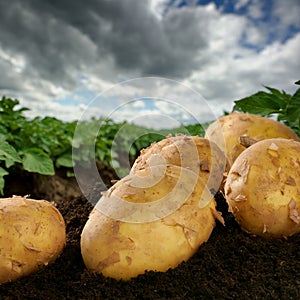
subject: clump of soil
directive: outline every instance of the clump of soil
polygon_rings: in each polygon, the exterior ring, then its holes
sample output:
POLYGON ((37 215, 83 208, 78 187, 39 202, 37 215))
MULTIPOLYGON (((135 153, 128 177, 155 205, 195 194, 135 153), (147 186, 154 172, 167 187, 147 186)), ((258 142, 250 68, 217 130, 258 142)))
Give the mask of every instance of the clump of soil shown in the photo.
MULTIPOLYGON (((149 272, 127 282, 115 280, 91 273, 85 267, 81 257, 80 248, 80 234, 92 208, 92 204, 83 196, 75 197, 70 196, 57 204, 59 209, 64 217, 67 225, 67 244, 61 256, 52 264, 37 273, 11 283, 0 285, 0 299, 8 300, 23 299, 162 299, 300 299, 300 235, 296 235, 286 240, 282 239, 265 239, 251 236, 241 231, 233 217, 227 210, 227 205, 221 194, 217 194, 218 209, 222 212, 226 225, 217 224, 208 242, 201 246, 196 254, 188 261, 181 264, 176 268, 163 273, 157 272, 149 272)), ((101 187, 96 186, 91 192, 91 196, 98 200, 101 187)), ((34 195, 37 199, 40 195, 34 195)))

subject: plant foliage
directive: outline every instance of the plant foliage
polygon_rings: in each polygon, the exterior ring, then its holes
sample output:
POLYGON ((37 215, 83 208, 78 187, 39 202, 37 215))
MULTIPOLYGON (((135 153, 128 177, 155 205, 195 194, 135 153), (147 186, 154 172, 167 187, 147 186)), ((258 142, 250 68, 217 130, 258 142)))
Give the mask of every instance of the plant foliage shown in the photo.
MULTIPOLYGON (((142 149, 148 147, 151 143, 161 140, 169 134, 183 134, 204 136, 204 129, 208 124, 183 125, 178 128, 162 130, 155 130, 125 122, 117 123, 110 119, 101 118, 82 121, 64 122, 52 117, 27 119, 23 113, 30 109, 21 106, 18 100, 3 97, 0 101, 0 194, 3 194, 5 183, 4 178, 15 168, 20 168, 26 171, 47 175, 54 175, 56 168, 67 168, 67 174, 72 175, 72 168, 78 164, 89 169, 90 164, 99 161, 105 166, 110 165, 118 169, 120 175, 128 170, 123 168, 122 160, 133 161, 142 149)), ((289 126, 300 136, 300 88, 292 95, 267 86, 268 92, 260 91, 248 97, 235 101, 234 110, 267 116, 277 115, 277 119, 289 126)), ((300 84, 299 80, 296 84, 300 84)))
POLYGON ((51 117, 29 119, 25 117, 24 112, 30 110, 25 107, 17 108, 21 105, 18 100, 3 97, 0 101, 0 192, 2 195, 5 184, 4 177, 9 174, 12 168, 21 168, 26 171, 47 175, 55 175, 55 169, 64 167, 68 169, 68 174, 72 175, 72 169, 78 162, 82 166, 88 168, 90 164, 96 161, 100 161, 104 165, 111 165, 115 168, 119 168, 119 174, 122 174, 122 164, 120 159, 121 155, 129 161, 133 161, 139 153, 140 150, 148 146, 153 142, 162 139, 169 133, 177 133, 196 134, 203 135, 204 132, 199 124, 186 126, 170 130, 154 130, 124 122, 118 123, 114 122, 110 119, 94 119, 87 121, 82 121, 64 122, 55 118, 51 117), (74 137, 75 129, 78 134, 74 137))
MULTIPOLYGON (((233 110, 251 113, 269 117, 275 115, 278 121, 281 121, 294 130, 299 137, 300 135, 300 88, 292 95, 286 93, 286 92, 277 90, 277 89, 265 86, 268 92, 260 91, 254 94, 239 100, 234 101, 235 103, 233 110)), ((296 84, 299 84, 299 80, 296 84)))

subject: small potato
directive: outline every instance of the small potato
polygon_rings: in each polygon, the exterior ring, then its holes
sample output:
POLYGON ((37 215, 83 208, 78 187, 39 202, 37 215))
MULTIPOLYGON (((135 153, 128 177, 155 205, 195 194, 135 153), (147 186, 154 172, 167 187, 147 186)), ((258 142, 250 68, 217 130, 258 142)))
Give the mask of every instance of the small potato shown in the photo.
POLYGON ((218 191, 222 185, 224 172, 228 171, 228 166, 226 158, 224 154, 216 144, 216 143, 204 138, 197 136, 175 135, 177 136, 170 136, 156 143, 154 143, 149 147, 141 151, 141 155, 137 158, 131 169, 131 174, 138 170, 146 168, 152 165, 157 165, 165 163, 168 164, 183 167, 198 173, 201 179, 206 183, 209 190, 218 191))
POLYGON ((0 284, 18 279, 19 278, 25 276, 54 261, 62 251, 66 242, 66 230, 64 220, 60 213, 51 202, 43 200, 35 200, 24 197, 14 196, 14 197, 0 199, 0 284))
POLYGON ((287 237, 300 232, 300 142, 281 138, 275 138, 257 142, 242 152, 232 165, 225 184, 225 196, 229 206, 229 209, 233 214, 243 230, 255 235, 274 237, 287 237))
POLYGON ((226 155, 230 166, 231 166, 240 153, 246 149, 246 147, 257 141, 272 138, 285 138, 300 141, 296 134, 288 127, 282 123, 265 117, 244 113, 233 112, 216 120, 216 121, 210 124, 206 131, 205 137, 211 141, 216 143, 226 155), (244 144, 242 140, 244 139, 244 144))
POLYGON ((166 271, 189 259, 197 250, 201 244, 207 241, 215 225, 216 210, 213 196, 196 174, 190 170, 172 165, 159 165, 135 171, 118 182, 103 195, 93 210, 83 230, 81 237, 81 251, 86 267, 95 272, 117 279, 128 280, 141 274, 147 270, 160 271, 166 271))

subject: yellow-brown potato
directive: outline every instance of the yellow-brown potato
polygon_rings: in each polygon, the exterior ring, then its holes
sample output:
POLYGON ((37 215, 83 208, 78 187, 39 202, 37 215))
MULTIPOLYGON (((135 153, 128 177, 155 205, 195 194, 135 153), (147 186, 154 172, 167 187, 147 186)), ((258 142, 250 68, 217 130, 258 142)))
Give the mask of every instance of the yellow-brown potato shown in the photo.
POLYGON ((257 142, 242 152, 232 165, 225 184, 225 195, 230 210, 233 214, 243 230, 255 235, 275 237, 287 237, 300 232, 300 142, 292 140, 280 138, 275 138, 257 142))
POLYGON ((41 267, 47 265, 55 260, 63 250, 66 240, 65 225, 64 220, 59 211, 55 208, 54 204, 44 200, 35 200, 17 196, 0 199, 0 283, 12 281, 36 271, 41 267))
POLYGON ((197 136, 175 135, 177 136, 170 136, 156 143, 154 143, 149 147, 141 151, 141 155, 137 158, 131 169, 131 173, 133 173, 137 170, 143 169, 148 167, 151 165, 157 165, 163 163, 178 166, 192 170, 196 173, 198 173, 202 180, 206 183, 209 190, 218 191, 223 181, 223 175, 225 171, 228 171, 228 166, 226 158, 224 154, 216 144, 208 139, 197 136))
POLYGON ((225 152, 230 166, 231 166, 240 153, 247 148, 241 144, 240 139, 242 137, 248 137, 251 144, 251 140, 256 141, 272 138, 283 138, 292 139, 300 141, 296 134, 288 127, 282 123, 265 117, 244 113, 234 112, 226 116, 221 117, 214 122, 210 124, 206 131, 205 137, 214 142, 219 146, 221 150, 225 152))
POLYGON ((103 195, 93 210, 83 230, 81 237, 81 251, 86 266, 91 270, 109 277, 126 280, 142 274, 147 270, 160 271, 165 271, 188 259, 194 254, 201 244, 207 241, 214 227, 216 214, 214 197, 207 188, 205 182, 201 181, 198 175, 190 170, 176 166, 168 165, 158 165, 135 171, 118 182, 103 195))

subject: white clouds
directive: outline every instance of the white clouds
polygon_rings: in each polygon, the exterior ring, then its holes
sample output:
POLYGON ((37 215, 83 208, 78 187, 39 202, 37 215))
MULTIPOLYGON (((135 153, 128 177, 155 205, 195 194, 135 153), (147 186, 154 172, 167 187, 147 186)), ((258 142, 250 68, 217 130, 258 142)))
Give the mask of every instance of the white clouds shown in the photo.
POLYGON ((150 0, 150 9, 153 13, 158 19, 161 19, 163 15, 164 14, 168 4, 169 0, 150 0))
POLYGON ((250 0, 236 0, 238 1, 234 1, 234 6, 235 10, 239 10, 239 9, 243 8, 249 4, 250 0))
POLYGON ((273 20, 272 24, 273 30, 273 34, 277 36, 282 40, 285 40, 287 36, 289 36, 291 31, 299 32, 300 28, 300 1, 296 0, 285 0, 287 1, 274 0, 273 11, 273 20))
POLYGON ((48 116, 57 118, 63 120, 68 121, 72 121, 76 119, 80 119, 82 115, 83 109, 86 109, 86 106, 82 105, 74 106, 68 106, 62 105, 59 103, 55 101, 30 101, 24 100, 21 104, 26 107, 30 107, 32 109, 29 111, 25 112, 25 115, 30 118, 32 118, 36 116, 44 117, 48 116))
MULTIPOLYGON (((197 92, 193 90, 188 86, 176 81, 155 77, 144 77, 122 82, 113 86, 109 89, 98 95, 90 104, 86 112, 87 117, 93 115, 95 111, 102 111, 102 116, 120 121, 126 120, 129 122, 146 125, 153 128, 164 127, 169 127, 175 122, 178 126, 183 123, 193 123, 198 122, 202 123, 216 118, 216 116, 211 108, 204 98, 197 92)), ((84 114, 83 118, 87 118, 84 114)))
POLYGON ((300 62, 296 57, 295 53, 300 53, 300 33, 285 44, 278 43, 274 43, 266 47, 263 51, 259 52, 254 51, 245 56, 234 59, 221 59, 212 64, 204 72, 194 72, 192 79, 192 83, 206 98, 208 102, 213 104, 216 114, 222 114, 223 110, 231 110, 234 100, 244 97, 256 92, 259 89, 263 89, 263 85, 267 85, 273 87, 292 93, 295 89, 293 82, 297 80, 299 76, 300 62))
POLYGON ((264 33, 257 27, 250 23, 249 24, 246 30, 245 31, 245 40, 248 44, 259 48, 263 46, 261 45, 265 45, 266 41, 266 37, 264 33))
POLYGON ((239 44, 245 29, 246 23, 246 19, 240 16, 230 15, 223 15, 220 13, 215 11, 209 21, 208 25, 209 29, 208 38, 210 46, 207 52, 210 56, 212 52, 216 54, 216 53, 227 56, 233 56, 237 54, 237 48, 240 48, 239 44))
POLYGON ((291 90, 292 85, 288 85, 288 82, 293 82, 298 80, 300 67, 300 62, 297 57, 297 53, 300 53, 300 32, 295 37, 286 42, 285 44, 275 43, 265 48, 261 55, 260 60, 261 65, 262 69, 267 69, 271 66, 268 72, 263 72, 262 80, 264 80, 264 84, 272 84, 287 91, 291 90), (281 76, 284 74, 284 77, 281 76))
POLYGON ((18 73, 21 73, 24 69, 26 65, 26 62, 24 58, 20 55, 12 55, 0 47, 0 60, 4 61, 2 62, 7 62, 12 70, 18 73))
POLYGON ((279 20, 278 24, 282 24, 280 25, 285 28, 289 26, 295 26, 299 28, 300 26, 300 4, 299 0, 284 0, 286 1, 279 0, 275 0, 274 2, 274 6, 273 10, 274 14, 279 20))
POLYGON ((262 19, 265 14, 263 4, 264 6, 264 1, 258 0, 253 0, 249 2, 248 9, 248 14, 251 18, 256 19, 262 19))
POLYGON ((78 118, 87 104, 96 96, 96 100, 91 102, 89 114, 108 116, 115 114, 119 119, 124 118, 155 126, 170 123, 170 119, 183 122, 195 118, 201 121, 223 114, 223 110, 230 110, 234 100, 248 95, 267 85, 287 90, 293 89, 292 83, 298 79, 300 66, 296 58, 299 52, 300 35, 290 35, 288 40, 283 39, 291 27, 300 29, 299 11, 300 7, 298 0, 279 1, 275 0, 269 11, 265 11, 265 2, 253 0, 241 0, 234 2, 235 9, 246 11, 246 14, 225 13, 213 3, 202 6, 196 6, 194 1, 189 1, 185 7, 178 8, 175 0, 169 7, 169 0, 154 0, 144 1, 127 0, 122 2, 114 1, 92 1, 90 6, 79 2, 69 11, 67 2, 61 1, 55 5, 50 1, 21 3, 3 8, 0 3, 0 67, 3 75, 0 84, 1 93, 20 99, 24 105, 32 109, 31 114, 55 115, 66 120, 78 118), (126 80, 145 76, 157 76, 175 79, 202 94, 197 96, 179 84, 175 85, 166 80, 136 80, 129 84, 126 80), (127 102, 138 97, 159 97, 166 102, 156 102, 152 107, 141 101, 127 102), (271 23, 267 23, 266 17, 268 15, 271 23))

